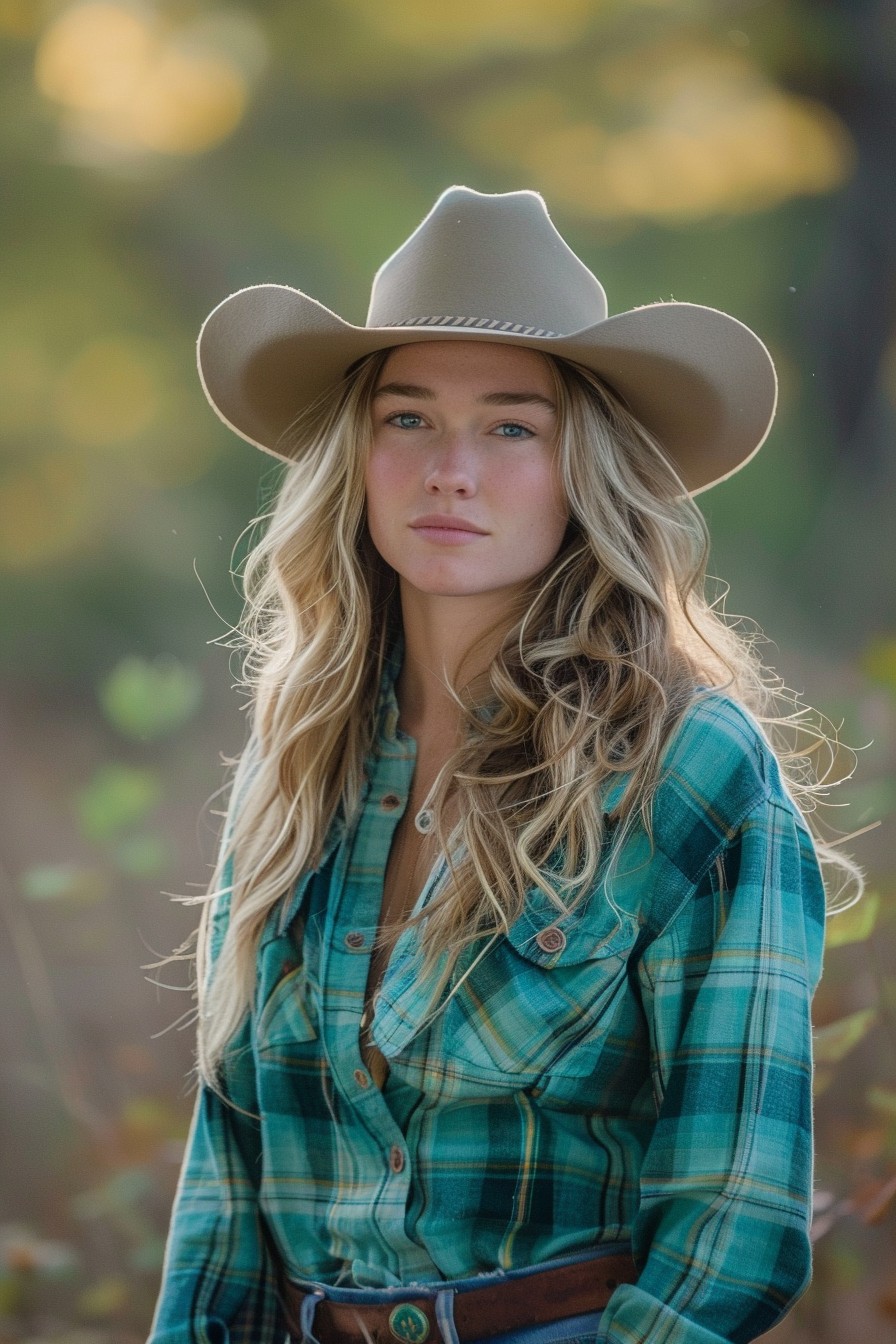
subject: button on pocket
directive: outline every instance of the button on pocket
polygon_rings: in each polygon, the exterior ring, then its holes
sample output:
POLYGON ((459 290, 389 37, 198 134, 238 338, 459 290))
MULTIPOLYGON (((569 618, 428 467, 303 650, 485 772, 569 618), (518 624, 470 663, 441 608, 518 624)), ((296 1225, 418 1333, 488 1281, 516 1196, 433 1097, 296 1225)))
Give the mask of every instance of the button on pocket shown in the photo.
POLYGON ((562 951, 566 945, 566 936, 557 926, 551 926, 536 935, 536 943, 545 953, 556 953, 562 951))
POLYGON ((558 927, 556 908, 533 893, 526 912, 477 964, 457 967, 455 992, 444 1009, 440 1046, 451 1070, 496 1082, 500 1078, 509 1087, 530 1086, 548 1074, 572 1079, 592 1074, 599 1045, 600 1018, 624 980, 627 955, 637 935, 637 922, 627 916, 620 917, 608 903, 592 903, 565 919, 565 928, 558 927))

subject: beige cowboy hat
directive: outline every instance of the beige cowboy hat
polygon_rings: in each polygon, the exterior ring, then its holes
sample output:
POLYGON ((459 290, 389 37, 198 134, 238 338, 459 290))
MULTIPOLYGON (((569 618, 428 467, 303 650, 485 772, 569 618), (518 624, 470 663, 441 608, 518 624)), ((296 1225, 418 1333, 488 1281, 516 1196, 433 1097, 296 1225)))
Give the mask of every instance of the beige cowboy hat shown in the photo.
POLYGON ((302 412, 341 380, 353 362, 373 351, 416 342, 472 338, 517 345, 559 356, 594 371, 624 399, 633 413, 662 444, 691 493, 708 488, 741 468, 765 441, 774 415, 778 386, 767 347, 747 326, 720 310, 683 302, 657 302, 609 317, 604 288, 557 233, 541 196, 532 190, 488 195, 458 185, 445 191, 421 224, 376 273, 365 326, 350 324, 305 293, 286 285, 260 284, 233 293, 212 311, 198 335, 198 364, 203 387, 214 410, 229 427, 258 448, 289 461, 284 435, 302 412))

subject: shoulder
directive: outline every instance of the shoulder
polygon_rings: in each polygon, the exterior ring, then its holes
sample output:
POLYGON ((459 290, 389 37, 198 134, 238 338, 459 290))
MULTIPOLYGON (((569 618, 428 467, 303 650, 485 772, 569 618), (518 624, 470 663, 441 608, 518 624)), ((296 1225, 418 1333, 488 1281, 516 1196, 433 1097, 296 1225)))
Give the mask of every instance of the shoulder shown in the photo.
POLYGON ((772 792, 785 794, 775 754, 760 725, 747 709, 731 697, 719 691, 711 690, 697 693, 672 731, 665 745, 660 764, 658 793, 666 787, 691 795, 711 807, 729 827, 738 825, 745 811, 772 792))
POLYGON ((651 828, 654 843, 686 871, 702 867, 708 853, 716 853, 735 838, 747 817, 764 805, 774 801, 789 809, 793 808, 772 748, 757 721, 740 703, 720 691, 699 691, 674 728, 664 748, 651 808, 651 828))
POLYGON ((713 689, 698 691, 671 731, 663 749, 647 814, 622 830, 612 869, 613 889, 626 909, 639 911, 639 919, 656 933, 666 926, 698 888, 725 851, 740 843, 748 831, 754 843, 773 838, 785 824, 785 812, 801 833, 805 829, 796 806, 789 797, 774 752, 756 719, 732 697, 713 689))

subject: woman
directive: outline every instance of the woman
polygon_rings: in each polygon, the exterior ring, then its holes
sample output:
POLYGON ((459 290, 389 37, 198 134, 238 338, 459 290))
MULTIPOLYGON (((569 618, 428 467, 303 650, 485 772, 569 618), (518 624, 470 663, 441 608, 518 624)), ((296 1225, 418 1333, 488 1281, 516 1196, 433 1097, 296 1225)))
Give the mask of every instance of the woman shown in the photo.
POLYGON ((243 437, 290 462, 265 534, 247 563, 247 677, 254 695, 251 739, 236 772, 220 865, 203 912, 198 970, 200 1091, 172 1225, 153 1344, 192 1340, 457 1341, 748 1341, 772 1326, 807 1285, 812 1167, 809 1002, 820 972, 824 903, 817 853, 801 811, 812 790, 793 769, 789 785, 754 713, 768 720, 769 696, 750 648, 703 600, 705 533, 690 494, 737 470, 765 439, 775 407, 775 377, 765 346, 733 317, 691 304, 656 304, 608 319, 603 289, 558 235, 534 192, 489 196, 453 187, 377 276, 366 327, 350 326, 297 290, 263 285, 233 295, 208 318, 198 348, 204 386, 215 411, 243 437))

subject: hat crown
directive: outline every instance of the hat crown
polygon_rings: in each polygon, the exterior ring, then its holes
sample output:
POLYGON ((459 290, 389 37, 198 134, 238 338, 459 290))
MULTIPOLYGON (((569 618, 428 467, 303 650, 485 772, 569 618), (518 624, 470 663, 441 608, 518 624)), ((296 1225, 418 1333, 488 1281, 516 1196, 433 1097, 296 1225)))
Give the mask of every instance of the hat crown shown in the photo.
POLYGON ((374 280, 366 326, 438 325, 525 328, 528 335, 569 335, 607 319, 607 300, 602 285, 566 244, 551 221, 543 198, 533 190, 488 195, 458 185, 445 191, 409 239, 381 266, 374 280))

